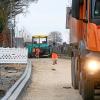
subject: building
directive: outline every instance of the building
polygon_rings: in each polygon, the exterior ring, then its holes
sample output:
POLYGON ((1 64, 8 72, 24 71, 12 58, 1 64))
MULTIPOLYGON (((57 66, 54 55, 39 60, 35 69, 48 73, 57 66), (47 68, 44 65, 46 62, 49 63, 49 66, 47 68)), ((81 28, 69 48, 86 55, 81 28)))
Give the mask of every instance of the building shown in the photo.
POLYGON ((15 39, 15 47, 16 47, 19 48, 17 47, 23 48, 24 46, 24 38, 18 37, 16 38, 15 39))

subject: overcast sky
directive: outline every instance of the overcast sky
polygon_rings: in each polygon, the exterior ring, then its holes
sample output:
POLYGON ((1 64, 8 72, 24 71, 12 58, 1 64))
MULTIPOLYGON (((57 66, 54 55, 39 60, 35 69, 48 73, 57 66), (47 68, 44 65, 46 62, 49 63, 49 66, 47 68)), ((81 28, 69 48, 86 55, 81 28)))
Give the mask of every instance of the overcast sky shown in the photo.
MULTIPOLYGON (((69 36, 68 32, 65 27, 66 27, 66 6, 69 6, 70 0, 38 0, 38 2, 36 3, 31 4, 27 10, 27 13, 24 15, 21 14, 17 16, 16 21, 17 25, 15 26, 17 26, 17 30, 19 30, 24 29, 27 34, 31 36, 35 34, 47 34, 53 31, 57 31, 61 32, 63 37, 63 41, 64 41, 68 42, 69 40, 69 36)), ((18 32, 17 33, 18 35, 18 32)))

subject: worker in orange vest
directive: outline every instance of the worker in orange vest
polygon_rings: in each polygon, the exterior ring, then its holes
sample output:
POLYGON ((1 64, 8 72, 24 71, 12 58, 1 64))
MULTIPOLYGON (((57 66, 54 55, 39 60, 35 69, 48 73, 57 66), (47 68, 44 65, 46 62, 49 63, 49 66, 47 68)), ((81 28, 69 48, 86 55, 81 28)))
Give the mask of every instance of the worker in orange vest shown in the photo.
POLYGON ((58 54, 56 53, 52 53, 52 55, 53 65, 57 64, 58 54))
POLYGON ((35 54, 36 58, 39 58, 40 56, 40 49, 38 48, 35 49, 35 54))
POLYGON ((56 43, 53 43, 52 50, 52 55, 51 56, 53 61, 53 65, 57 64, 58 55, 57 51, 58 52, 57 48, 55 44, 56 43))

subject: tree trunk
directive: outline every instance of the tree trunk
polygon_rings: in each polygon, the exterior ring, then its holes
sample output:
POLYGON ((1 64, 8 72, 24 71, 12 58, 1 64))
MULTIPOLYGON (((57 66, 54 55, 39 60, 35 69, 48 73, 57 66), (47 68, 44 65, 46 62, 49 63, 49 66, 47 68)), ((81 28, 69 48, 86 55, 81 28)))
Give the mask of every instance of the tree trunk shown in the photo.
POLYGON ((4 47, 11 47, 11 39, 10 32, 7 25, 5 25, 5 26, 2 33, 3 38, 2 45, 4 47))
POLYGON ((8 28, 8 15, 6 10, 2 9, 2 7, 0 7, 0 16, 1 22, 3 26, 3 29, 0 34, 0 47, 10 47, 11 45, 11 39, 10 32, 8 28))

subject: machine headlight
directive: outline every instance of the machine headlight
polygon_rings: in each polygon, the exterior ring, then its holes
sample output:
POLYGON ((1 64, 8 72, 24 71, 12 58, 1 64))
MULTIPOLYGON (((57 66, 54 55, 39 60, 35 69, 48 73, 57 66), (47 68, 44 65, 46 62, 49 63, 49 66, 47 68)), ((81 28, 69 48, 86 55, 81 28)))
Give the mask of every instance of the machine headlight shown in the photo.
POLYGON ((97 61, 93 60, 89 60, 88 62, 87 60, 85 67, 88 72, 88 73, 93 74, 99 71, 100 69, 100 63, 97 61))

